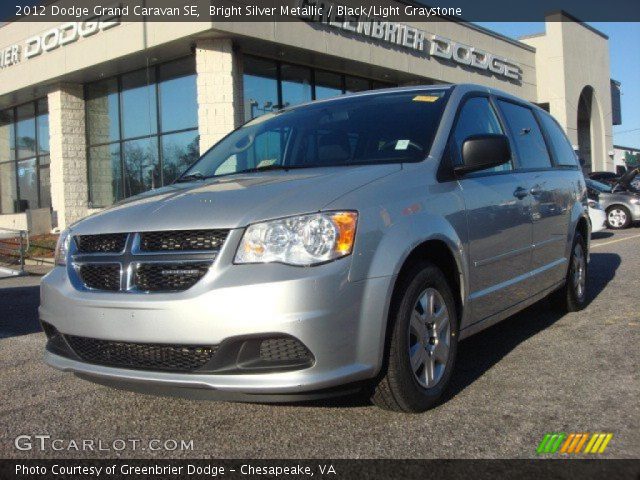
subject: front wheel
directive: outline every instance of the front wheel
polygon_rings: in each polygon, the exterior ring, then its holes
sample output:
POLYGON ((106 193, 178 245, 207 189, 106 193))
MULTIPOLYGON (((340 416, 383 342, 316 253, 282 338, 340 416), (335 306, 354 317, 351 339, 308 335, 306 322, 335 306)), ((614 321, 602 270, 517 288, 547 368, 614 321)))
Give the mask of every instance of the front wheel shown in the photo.
POLYGON ((427 263, 415 267, 402 278, 396 292, 390 316, 391 325, 385 364, 383 371, 372 396, 373 403, 382 408, 390 410, 416 413, 425 411, 435 405, 441 397, 450 380, 457 352, 458 324, 454 299, 451 289, 443 273, 434 265, 427 263))
POLYGON ((622 229, 626 228, 630 225, 631 221, 631 216, 629 211, 626 207, 622 206, 613 206, 607 210, 607 221, 606 219, 607 226, 611 229, 622 229))

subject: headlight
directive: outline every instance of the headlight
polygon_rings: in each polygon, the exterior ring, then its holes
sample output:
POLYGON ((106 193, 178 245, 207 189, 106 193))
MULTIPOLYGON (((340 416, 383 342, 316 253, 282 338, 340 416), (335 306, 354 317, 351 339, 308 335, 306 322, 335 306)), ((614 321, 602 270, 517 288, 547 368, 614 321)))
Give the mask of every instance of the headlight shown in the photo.
POLYGON ((66 265, 66 259, 69 248, 69 245, 71 238, 70 232, 68 230, 64 230, 60 235, 57 242, 55 252, 55 264, 62 266, 66 265))
POLYGON ((245 232, 236 253, 235 260, 236 264, 277 262, 299 266, 308 266, 326 262, 351 254, 353 247, 357 221, 357 213, 350 211, 337 211, 296 216, 250 225, 245 232))
POLYGON ((588 206, 594 209, 602 209, 602 208, 598 202, 593 200, 588 200, 588 206))
POLYGON ((636 197, 634 197, 630 199, 630 203, 635 204, 640 204, 640 198, 636 197))

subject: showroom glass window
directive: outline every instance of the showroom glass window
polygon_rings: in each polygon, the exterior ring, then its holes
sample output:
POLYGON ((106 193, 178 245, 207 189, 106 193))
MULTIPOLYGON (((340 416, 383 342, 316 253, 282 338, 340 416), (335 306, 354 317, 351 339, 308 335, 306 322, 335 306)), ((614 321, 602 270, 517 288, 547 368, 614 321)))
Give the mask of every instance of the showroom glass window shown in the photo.
POLYGON ((49 119, 47 99, 41 99, 18 106, 0 112, 0 213, 5 214, 23 212, 30 209, 51 207, 51 201, 49 173, 49 119))
POLYGON ((394 86, 393 84, 371 80, 364 78, 261 58, 244 55, 243 80, 245 121, 277 109, 315 100, 328 98, 342 94, 394 86))
POLYGON ((199 155, 196 83, 194 57, 185 58, 125 74, 90 84, 85 86, 90 196, 90 206, 95 207, 107 206, 121 199, 172 183, 199 155))

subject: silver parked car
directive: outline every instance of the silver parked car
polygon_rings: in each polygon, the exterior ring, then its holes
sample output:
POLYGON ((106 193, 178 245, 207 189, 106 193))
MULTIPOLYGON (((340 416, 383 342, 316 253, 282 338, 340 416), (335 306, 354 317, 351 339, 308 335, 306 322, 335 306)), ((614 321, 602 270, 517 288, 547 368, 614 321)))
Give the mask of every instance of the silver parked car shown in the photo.
MULTIPOLYGON (((612 229, 623 229, 629 227, 633 221, 640 221, 640 193, 629 189, 625 188, 624 184, 618 183, 611 185, 596 181, 588 178, 586 181, 589 192, 597 196, 599 202, 606 211, 606 222, 608 227, 612 229)), ((637 176, 634 173, 633 177, 637 176)))
POLYGON ((97 382, 145 392, 248 401, 301 400, 365 389, 379 407, 410 412, 421 412, 437 403, 452 376, 459 341, 550 295, 558 308, 574 311, 585 306, 590 229, 585 183, 571 146, 558 124, 542 109, 499 91, 472 84, 378 90, 302 105, 256 118, 225 137, 189 168, 175 184, 130 199, 74 224, 60 236, 55 268, 42 279, 40 315, 48 340, 44 360, 50 365, 97 382))

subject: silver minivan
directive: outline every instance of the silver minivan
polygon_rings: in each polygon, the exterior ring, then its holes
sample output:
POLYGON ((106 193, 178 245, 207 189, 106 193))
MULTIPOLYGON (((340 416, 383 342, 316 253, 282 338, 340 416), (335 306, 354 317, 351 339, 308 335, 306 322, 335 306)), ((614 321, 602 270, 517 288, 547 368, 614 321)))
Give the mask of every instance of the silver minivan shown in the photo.
POLYGON ((540 108, 500 91, 476 85, 450 85, 379 90, 319 101, 263 115, 235 130, 210 149, 172 185, 134 197, 76 223, 60 235, 55 268, 42 279, 40 317, 48 340, 44 360, 51 366, 100 383, 143 392, 241 401, 288 401, 365 391, 379 407, 408 412, 422 412, 437 403, 451 379, 459 341, 548 296, 564 312, 585 307, 590 228, 585 181, 569 141, 553 118, 540 108))

